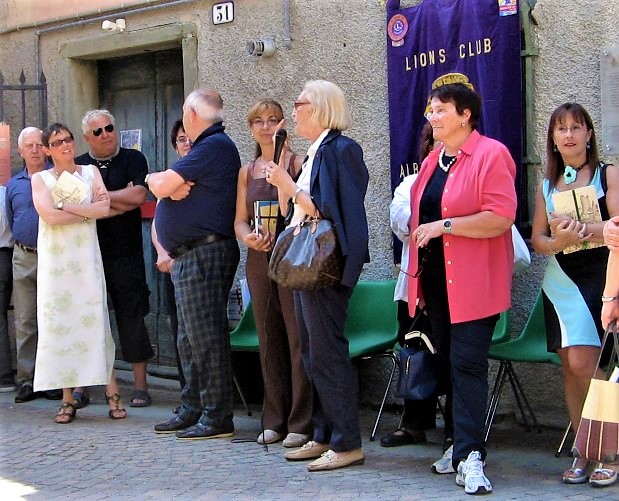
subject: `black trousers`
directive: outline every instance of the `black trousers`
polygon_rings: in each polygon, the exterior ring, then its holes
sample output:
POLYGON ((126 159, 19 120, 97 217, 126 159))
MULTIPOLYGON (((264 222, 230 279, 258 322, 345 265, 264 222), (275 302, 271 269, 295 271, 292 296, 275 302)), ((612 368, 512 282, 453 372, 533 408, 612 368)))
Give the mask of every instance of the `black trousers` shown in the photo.
POLYGON ((103 259, 107 291, 111 299, 115 314, 123 358, 127 362, 133 363, 144 362, 150 359, 154 355, 143 317, 149 312, 149 292, 146 282, 143 256, 138 256, 126 256, 103 259))

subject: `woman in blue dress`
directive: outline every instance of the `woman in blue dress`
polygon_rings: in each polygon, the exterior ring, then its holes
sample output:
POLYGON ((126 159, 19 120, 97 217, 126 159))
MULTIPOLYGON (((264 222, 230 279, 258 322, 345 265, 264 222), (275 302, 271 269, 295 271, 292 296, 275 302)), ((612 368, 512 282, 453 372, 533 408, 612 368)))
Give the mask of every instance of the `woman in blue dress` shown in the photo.
MULTIPOLYGON (((600 350, 600 341, 603 331, 600 319, 608 250, 604 245, 603 231, 604 223, 611 216, 619 214, 619 170, 605 165, 599 160, 594 128, 589 114, 580 104, 564 103, 555 110, 550 119, 547 138, 547 170, 537 192, 531 242, 536 252, 548 255, 548 263, 542 285, 546 329, 548 340, 548 350, 557 352, 561 358, 566 403, 574 431, 578 426, 584 401, 592 375, 604 376, 597 366, 600 350), (558 194, 593 185, 599 206, 598 223, 583 223, 578 215, 555 209, 558 194)), ((586 482, 586 461, 577 458, 563 476, 562 481, 569 484, 586 482)), ((579 204, 586 210, 597 212, 595 203, 579 204)))

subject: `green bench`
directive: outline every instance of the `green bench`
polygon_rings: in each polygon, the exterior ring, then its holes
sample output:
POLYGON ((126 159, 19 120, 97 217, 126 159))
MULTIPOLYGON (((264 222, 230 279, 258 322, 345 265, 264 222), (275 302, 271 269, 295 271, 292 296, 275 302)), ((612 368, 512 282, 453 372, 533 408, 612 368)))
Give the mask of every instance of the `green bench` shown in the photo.
MULTIPOLYGON (((386 357, 393 361, 392 350, 397 339, 397 307, 393 299, 395 280, 386 281, 371 281, 359 282, 355 287, 349 303, 348 316, 345 328, 345 334, 349 342, 349 352, 351 359, 366 359, 378 357, 386 357)), ((251 302, 246 308, 238 325, 230 334, 231 351, 236 352, 258 352, 259 346, 251 302)), ((394 361, 371 436, 373 441, 396 368, 397 362, 394 361)), ((241 397, 246 407, 245 400, 241 392, 241 397)))

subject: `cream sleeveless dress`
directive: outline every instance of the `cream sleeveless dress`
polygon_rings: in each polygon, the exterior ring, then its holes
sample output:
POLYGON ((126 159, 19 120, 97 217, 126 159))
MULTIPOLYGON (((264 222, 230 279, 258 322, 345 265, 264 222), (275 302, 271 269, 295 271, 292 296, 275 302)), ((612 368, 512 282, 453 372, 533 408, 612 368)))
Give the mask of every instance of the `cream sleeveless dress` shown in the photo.
MULTIPOLYGON (((109 383, 113 368, 115 353, 115 347, 110 328, 105 282, 95 220, 65 225, 49 225, 39 217, 38 252, 37 297, 38 340, 34 382, 33 386, 35 391, 83 386, 105 385, 109 383)), ((81 166, 82 174, 74 174, 88 185, 89 192, 85 200, 92 200, 93 165, 81 166)), ((57 180, 50 171, 42 171, 40 175, 49 189, 53 188, 57 180)))

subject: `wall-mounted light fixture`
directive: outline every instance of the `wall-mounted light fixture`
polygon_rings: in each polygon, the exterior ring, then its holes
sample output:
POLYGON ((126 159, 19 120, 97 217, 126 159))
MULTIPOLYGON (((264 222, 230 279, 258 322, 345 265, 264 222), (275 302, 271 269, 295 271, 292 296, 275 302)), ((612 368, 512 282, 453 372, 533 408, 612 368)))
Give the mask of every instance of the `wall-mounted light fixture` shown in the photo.
POLYGON ((275 55, 275 47, 274 43, 272 39, 257 39, 255 40, 248 40, 246 46, 247 54, 260 57, 269 57, 275 55))
POLYGON ((126 28, 126 23, 125 19, 121 18, 115 20, 115 22, 107 20, 103 21, 101 27, 102 29, 111 33, 115 33, 124 32, 126 28))

